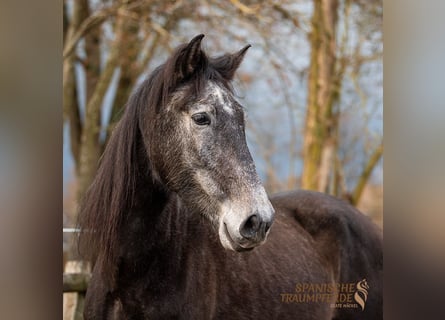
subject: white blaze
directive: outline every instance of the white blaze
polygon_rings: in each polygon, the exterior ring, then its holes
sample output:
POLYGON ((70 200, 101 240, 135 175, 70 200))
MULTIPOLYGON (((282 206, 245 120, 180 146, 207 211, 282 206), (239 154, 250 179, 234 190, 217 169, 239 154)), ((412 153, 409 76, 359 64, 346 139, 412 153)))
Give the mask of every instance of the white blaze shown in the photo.
POLYGON ((225 102, 224 95, 225 94, 219 86, 215 84, 212 84, 210 87, 210 94, 213 94, 217 99, 220 105, 221 104, 223 106, 223 110, 228 113, 228 114, 233 115, 233 111, 232 107, 225 102))

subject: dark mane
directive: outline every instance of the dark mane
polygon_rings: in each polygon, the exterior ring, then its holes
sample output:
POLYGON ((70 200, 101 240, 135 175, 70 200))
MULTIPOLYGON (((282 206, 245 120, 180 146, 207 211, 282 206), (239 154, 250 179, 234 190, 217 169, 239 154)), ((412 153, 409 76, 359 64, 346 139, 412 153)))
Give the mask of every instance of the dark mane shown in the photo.
POLYGON ((116 258, 120 225, 124 215, 131 207, 135 196, 135 189, 139 173, 138 168, 133 164, 137 162, 140 133, 137 115, 141 107, 145 104, 146 98, 142 95, 146 91, 142 85, 137 92, 133 95, 129 102, 122 118, 114 130, 103 155, 95 178, 85 195, 80 207, 78 226, 82 231, 79 241, 79 247, 82 255, 87 259, 99 264, 102 270, 110 270, 110 274, 116 258))
POLYGON ((233 91, 227 75, 232 76, 238 65, 225 56, 217 58, 208 58, 202 50, 199 65, 191 76, 182 78, 178 75, 177 62, 181 59, 186 45, 182 45, 176 49, 172 56, 162 65, 155 69, 142 83, 132 95, 127 103, 125 112, 113 132, 101 159, 97 173, 93 182, 87 191, 81 203, 78 223, 78 227, 83 231, 79 240, 79 247, 81 255, 99 265, 100 269, 107 273, 105 277, 114 275, 113 269, 116 265, 117 253, 120 231, 120 226, 125 215, 132 209, 135 197, 137 184, 140 179, 148 179, 147 173, 142 171, 139 164, 145 161, 148 166, 149 161, 141 139, 141 129, 145 120, 140 113, 145 109, 158 111, 167 104, 173 92, 186 82, 191 84, 188 95, 199 96, 207 80, 214 80, 225 86, 228 90, 233 91))

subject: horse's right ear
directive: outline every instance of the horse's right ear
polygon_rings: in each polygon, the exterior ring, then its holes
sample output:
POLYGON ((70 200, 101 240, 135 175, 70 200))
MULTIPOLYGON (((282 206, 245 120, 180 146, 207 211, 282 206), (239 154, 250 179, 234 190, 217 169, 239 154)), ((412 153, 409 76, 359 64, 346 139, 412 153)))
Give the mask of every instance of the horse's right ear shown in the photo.
POLYGON ((201 42, 205 34, 201 34, 196 36, 186 45, 179 49, 177 57, 174 63, 174 75, 176 84, 188 78, 195 73, 195 71, 201 68, 205 67, 206 61, 206 57, 204 53, 201 49, 201 42))
POLYGON ((240 65, 247 51, 251 46, 251 44, 247 45, 239 51, 233 54, 226 54, 222 56, 212 59, 212 64, 225 79, 231 81, 234 76, 236 71, 240 65))

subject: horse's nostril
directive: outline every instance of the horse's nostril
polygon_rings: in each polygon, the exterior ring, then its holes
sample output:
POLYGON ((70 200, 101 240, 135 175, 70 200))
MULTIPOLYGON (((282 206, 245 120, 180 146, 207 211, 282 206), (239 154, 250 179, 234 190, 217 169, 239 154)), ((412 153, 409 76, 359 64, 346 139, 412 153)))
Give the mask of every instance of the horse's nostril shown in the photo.
POLYGON ((259 216, 255 214, 247 218, 245 222, 241 225, 240 229, 240 233, 243 237, 247 239, 251 239, 255 237, 257 232, 260 228, 261 222, 259 216))
POLYGON ((272 221, 268 222, 267 222, 265 226, 265 233, 267 233, 271 226, 272 225, 272 221))

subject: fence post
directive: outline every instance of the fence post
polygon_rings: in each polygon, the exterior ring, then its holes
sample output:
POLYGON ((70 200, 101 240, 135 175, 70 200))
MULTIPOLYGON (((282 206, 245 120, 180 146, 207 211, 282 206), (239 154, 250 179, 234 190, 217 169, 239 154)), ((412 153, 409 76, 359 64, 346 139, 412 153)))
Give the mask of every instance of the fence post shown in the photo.
MULTIPOLYGON (((84 305, 85 293, 68 292, 63 294, 63 320, 83 320, 83 309, 84 305)), ((65 268, 65 274, 76 273, 76 274, 83 273, 89 273, 91 272, 89 263, 84 261, 77 260, 67 261, 65 268)))

